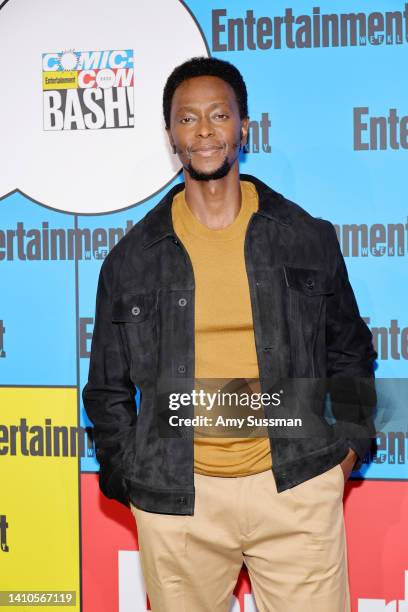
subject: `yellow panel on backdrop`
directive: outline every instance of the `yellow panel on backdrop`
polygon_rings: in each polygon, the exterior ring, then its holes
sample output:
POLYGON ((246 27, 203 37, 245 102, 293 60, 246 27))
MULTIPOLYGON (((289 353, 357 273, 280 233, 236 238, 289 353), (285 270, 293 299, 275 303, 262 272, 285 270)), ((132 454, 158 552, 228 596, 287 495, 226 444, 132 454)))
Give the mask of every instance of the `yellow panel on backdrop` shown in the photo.
MULTIPOLYGON (((78 473, 77 388, 13 388, 0 388, 0 455, 1 477, 0 516, 0 590, 20 591, 76 591, 76 606, 66 606, 71 610, 79 610, 79 520, 78 473)), ((29 610, 38 606, 26 603, 22 609, 29 610)), ((57 609, 66 609, 60 603, 57 609)))

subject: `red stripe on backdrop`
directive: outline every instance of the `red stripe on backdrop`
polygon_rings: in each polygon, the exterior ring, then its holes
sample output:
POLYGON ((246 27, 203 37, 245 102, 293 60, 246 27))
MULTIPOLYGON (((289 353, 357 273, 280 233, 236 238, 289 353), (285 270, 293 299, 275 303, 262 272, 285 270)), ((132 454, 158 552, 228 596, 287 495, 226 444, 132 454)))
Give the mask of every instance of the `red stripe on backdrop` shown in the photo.
POLYGON ((131 511, 121 504, 113 500, 109 500, 100 493, 98 483, 98 474, 81 474, 82 537, 82 568, 83 590, 83 610, 87 612, 118 612, 118 551, 133 551, 138 550, 137 532, 134 519, 131 511))
POLYGON ((404 573, 408 568, 408 482, 400 481, 351 481, 347 484, 344 501, 349 563, 349 571, 352 607, 353 612, 358 611, 358 598, 383 599, 387 601, 404 600, 404 573))

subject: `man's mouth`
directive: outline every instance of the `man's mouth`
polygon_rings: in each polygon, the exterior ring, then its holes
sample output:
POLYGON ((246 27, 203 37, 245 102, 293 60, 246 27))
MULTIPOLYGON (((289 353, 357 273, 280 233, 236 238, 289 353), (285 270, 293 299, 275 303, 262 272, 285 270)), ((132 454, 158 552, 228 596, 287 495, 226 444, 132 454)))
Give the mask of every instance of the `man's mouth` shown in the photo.
POLYGON ((190 149, 190 153, 195 154, 197 154, 204 157, 208 157, 215 154, 221 150, 225 147, 218 145, 203 145, 201 146, 190 149))

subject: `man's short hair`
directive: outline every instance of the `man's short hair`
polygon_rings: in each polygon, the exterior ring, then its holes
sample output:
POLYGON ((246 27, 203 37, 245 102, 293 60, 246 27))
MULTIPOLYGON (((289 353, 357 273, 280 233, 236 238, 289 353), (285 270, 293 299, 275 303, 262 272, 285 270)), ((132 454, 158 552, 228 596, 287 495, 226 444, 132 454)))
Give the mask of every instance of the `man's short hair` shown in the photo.
POLYGON ((171 106, 174 93, 178 86, 185 81, 191 78, 201 76, 215 76, 222 79, 230 85, 234 91, 239 108, 240 118, 243 119, 248 116, 247 97, 247 89, 243 77, 237 68, 229 62, 215 58, 209 57, 194 57, 175 68, 168 78, 163 91, 163 110, 165 125, 168 130, 170 123, 171 106))

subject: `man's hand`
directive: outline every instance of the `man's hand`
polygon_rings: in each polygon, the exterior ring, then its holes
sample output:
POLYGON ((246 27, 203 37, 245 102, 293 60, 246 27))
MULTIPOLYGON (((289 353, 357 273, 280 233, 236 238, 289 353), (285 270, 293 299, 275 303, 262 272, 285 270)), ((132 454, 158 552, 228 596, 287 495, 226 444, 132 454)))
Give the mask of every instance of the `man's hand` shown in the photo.
POLYGON ((343 471, 344 481, 346 482, 348 479, 352 471, 358 457, 357 453, 352 449, 349 446, 349 451, 347 455, 340 464, 341 467, 343 471))

